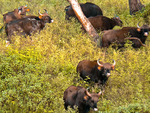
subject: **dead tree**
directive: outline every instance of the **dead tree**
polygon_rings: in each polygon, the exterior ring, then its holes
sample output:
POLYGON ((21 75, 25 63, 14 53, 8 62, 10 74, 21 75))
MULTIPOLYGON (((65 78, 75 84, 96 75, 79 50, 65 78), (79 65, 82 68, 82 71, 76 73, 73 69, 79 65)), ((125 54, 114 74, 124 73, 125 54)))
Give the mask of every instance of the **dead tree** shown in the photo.
POLYGON ((140 0, 129 0, 129 5, 130 11, 130 15, 134 15, 137 11, 140 11, 144 6, 145 8, 145 6, 141 4, 140 0))
POLYGON ((68 1, 71 5, 73 9, 76 16, 87 32, 91 37, 93 37, 95 42, 97 43, 98 39, 100 39, 100 47, 101 45, 101 40, 98 34, 94 28, 86 17, 83 13, 81 8, 78 2, 78 0, 68 0, 68 1))

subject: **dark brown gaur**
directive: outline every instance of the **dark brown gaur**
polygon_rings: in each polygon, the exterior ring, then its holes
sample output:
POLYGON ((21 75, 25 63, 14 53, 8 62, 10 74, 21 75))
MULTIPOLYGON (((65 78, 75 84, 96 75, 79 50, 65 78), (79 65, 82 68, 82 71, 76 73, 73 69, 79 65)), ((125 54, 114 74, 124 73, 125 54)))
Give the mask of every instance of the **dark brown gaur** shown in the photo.
POLYGON ((83 60, 78 63, 77 68, 77 72, 81 75, 79 76, 85 80, 88 78, 90 79, 86 80, 89 82, 92 81, 99 84, 99 85, 103 85, 101 86, 105 85, 106 81, 107 81, 109 76, 111 75, 110 72, 112 70, 114 70, 116 63, 114 59, 113 61, 115 62, 112 64, 108 63, 104 63, 100 61, 98 60, 100 59, 92 61, 88 60, 83 60))
MULTIPOLYGON (((106 16, 99 15, 94 17, 89 17, 88 19, 92 25, 97 31, 98 32, 105 30, 113 29, 115 26, 120 26, 121 28, 123 23, 118 16, 111 18, 106 17, 106 16)), ((81 28, 84 30, 84 27, 81 28)))
MULTIPOLYGON (((109 47, 109 45, 111 45, 113 43, 119 44, 118 45, 119 48, 124 47, 125 42, 125 38, 130 37, 135 37, 139 39, 144 45, 145 43, 145 42, 148 36, 148 32, 149 30, 148 28, 143 26, 141 28, 137 23, 137 27, 123 27, 122 29, 116 30, 110 30, 104 31, 102 38, 102 47, 109 47)), ((141 47, 137 45, 137 46, 136 45, 136 42, 133 47, 136 47, 141 47)), ((133 42, 135 42, 134 40, 133 42)))
MULTIPOLYGON (((102 11, 100 7, 92 3, 88 2, 86 3, 82 4, 84 3, 80 3, 81 8, 84 14, 87 18, 92 16, 103 15, 102 11)), ((65 19, 68 20, 71 18, 69 17, 75 17, 76 19, 76 16, 71 6, 71 5, 65 7, 66 14, 65 19)))
POLYGON ((98 110, 97 105, 98 100, 99 98, 102 93, 101 90, 98 94, 96 93, 90 93, 84 88, 80 86, 69 86, 64 92, 63 101, 64 99, 64 106, 67 111, 69 105, 72 108, 74 108, 74 106, 77 106, 78 108, 79 113, 88 113, 90 110, 91 107, 94 111, 97 111, 98 110))

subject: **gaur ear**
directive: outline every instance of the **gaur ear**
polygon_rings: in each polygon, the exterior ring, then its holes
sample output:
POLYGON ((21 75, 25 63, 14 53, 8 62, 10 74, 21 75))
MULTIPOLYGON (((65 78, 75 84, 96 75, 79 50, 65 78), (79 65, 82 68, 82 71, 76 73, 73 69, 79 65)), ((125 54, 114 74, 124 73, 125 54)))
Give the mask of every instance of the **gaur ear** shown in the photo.
POLYGON ((84 97, 84 100, 88 100, 88 96, 86 94, 84 97))
POLYGON ((26 9, 27 12, 31 11, 29 10, 31 9, 26 9))
POLYGON ((115 66, 112 66, 111 69, 114 70, 115 68, 115 66))
POLYGON ((90 98, 92 98, 87 95, 84 96, 84 97, 84 101, 85 99, 86 101, 90 98))
POLYGON ((102 66, 99 66, 97 67, 99 71, 100 70, 102 69, 102 66))
POLYGON ((42 19, 42 15, 40 15, 39 18, 42 19))
POLYGON ((137 31, 140 32, 142 30, 139 28, 137 28, 137 31))

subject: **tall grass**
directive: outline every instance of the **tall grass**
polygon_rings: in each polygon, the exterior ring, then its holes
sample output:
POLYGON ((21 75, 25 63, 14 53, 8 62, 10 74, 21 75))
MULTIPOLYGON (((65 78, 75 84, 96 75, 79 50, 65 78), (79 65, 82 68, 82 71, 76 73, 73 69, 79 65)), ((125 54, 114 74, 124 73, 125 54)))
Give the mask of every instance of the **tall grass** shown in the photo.
MULTIPOLYGON (((14 36, 12 40, 13 43, 7 48, 5 43, 6 35, 4 29, 0 34, 0 99, 0 112, 5 113, 5 112, 16 113, 28 113, 32 112, 41 113, 75 113, 75 110, 70 109, 66 111, 63 105, 63 94, 65 89, 71 85, 79 85, 86 88, 91 87, 91 85, 81 80, 79 76, 76 72, 76 67, 79 61, 84 59, 95 60, 99 58, 104 62, 108 62, 113 63, 112 59, 116 60, 116 65, 115 69, 108 80, 104 95, 100 97, 100 101, 98 103, 98 113, 106 113, 110 112, 115 113, 125 113, 136 112, 145 113, 149 112, 150 106, 150 62, 150 55, 149 36, 147 42, 146 40, 147 47, 142 47, 138 49, 132 48, 130 44, 126 44, 125 48, 121 50, 112 49, 110 46, 105 54, 104 49, 97 47, 92 38, 82 32, 80 23, 73 19, 70 21, 65 21, 65 13, 64 9, 69 3, 63 0, 28 0, 24 1, 14 0, 0 0, 1 13, 0 18, 0 26, 3 26, 2 18, 4 17, 1 15, 23 5, 27 5, 31 10, 27 15, 38 15, 38 10, 45 11, 42 9, 47 9, 48 13, 54 21, 53 23, 47 24, 45 28, 38 35, 38 33, 26 38, 19 36, 14 36), (29 39, 32 38, 32 41, 29 39)), ((139 16, 133 16, 129 15, 128 1, 118 0, 79 0, 79 2, 93 2, 102 8, 105 16, 112 17, 116 14, 120 17, 124 24, 124 26, 135 26, 140 20, 140 25, 144 24, 143 18, 139 16)), ((149 0, 142 0, 141 2, 145 5, 149 3, 149 0)), ((114 29, 119 29, 119 27, 115 27, 114 29)))

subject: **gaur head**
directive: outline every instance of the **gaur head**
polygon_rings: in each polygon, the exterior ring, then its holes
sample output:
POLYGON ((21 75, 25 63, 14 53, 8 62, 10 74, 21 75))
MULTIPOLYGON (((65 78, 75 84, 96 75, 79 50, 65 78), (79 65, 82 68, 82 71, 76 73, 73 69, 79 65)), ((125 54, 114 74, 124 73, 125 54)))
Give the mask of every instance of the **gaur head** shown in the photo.
POLYGON ((19 14, 23 15, 26 15, 26 12, 29 12, 30 10, 31 9, 27 8, 27 4, 26 6, 22 6, 17 9, 22 13, 19 14))
POLYGON ((41 14, 39 10, 39 19, 43 19, 45 23, 52 23, 53 22, 53 18, 52 20, 51 18, 48 14, 47 10, 45 8, 45 13, 41 14))
POLYGON ((97 61, 98 66, 98 70, 103 71, 102 77, 103 76, 109 77, 111 75, 110 72, 112 70, 114 70, 116 63, 114 59, 113 61, 114 63, 113 64, 107 63, 102 64, 99 62, 99 58, 97 61))
POLYGON ((123 23, 119 17, 117 16, 113 17, 112 20, 114 20, 116 23, 116 25, 122 27, 123 23))
POLYGON ((138 23, 137 26, 137 30, 139 33, 143 33, 144 34, 142 35, 147 37, 148 35, 148 31, 149 33, 150 27, 148 25, 144 25, 140 27, 138 23))
POLYGON ((97 103, 99 100, 99 98, 102 93, 101 90, 98 94, 94 93, 89 93, 86 89, 86 96, 85 94, 84 99, 86 103, 86 105, 89 105, 94 111, 98 111, 97 104, 97 103))
POLYGON ((69 20, 69 17, 75 16, 75 14, 71 6, 67 6, 65 9, 66 13, 65 19, 68 20, 69 20))

